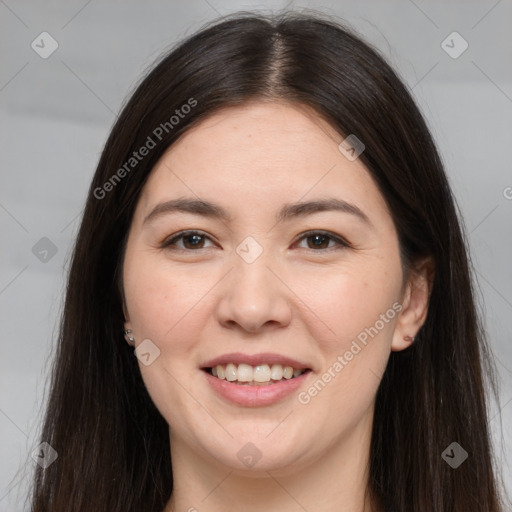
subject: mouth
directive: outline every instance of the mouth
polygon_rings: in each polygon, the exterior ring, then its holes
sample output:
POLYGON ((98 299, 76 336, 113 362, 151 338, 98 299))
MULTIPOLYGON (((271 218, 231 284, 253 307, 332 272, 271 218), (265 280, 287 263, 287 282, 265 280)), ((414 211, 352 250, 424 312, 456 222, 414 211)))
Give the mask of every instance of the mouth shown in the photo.
POLYGON ((268 352, 256 354, 246 354, 239 352, 231 352, 203 362, 198 366, 205 377, 206 382, 218 397, 232 404, 244 407, 261 407, 276 404, 289 398, 309 381, 314 369, 310 364, 281 354, 268 352))
POLYGON ((215 366, 202 368, 202 370, 217 379, 226 381, 241 386, 271 386, 281 382, 295 379, 306 373, 312 372, 310 368, 294 368, 293 366, 277 364, 259 364, 254 366, 243 363, 239 364, 231 363, 226 364, 219 364, 215 366))

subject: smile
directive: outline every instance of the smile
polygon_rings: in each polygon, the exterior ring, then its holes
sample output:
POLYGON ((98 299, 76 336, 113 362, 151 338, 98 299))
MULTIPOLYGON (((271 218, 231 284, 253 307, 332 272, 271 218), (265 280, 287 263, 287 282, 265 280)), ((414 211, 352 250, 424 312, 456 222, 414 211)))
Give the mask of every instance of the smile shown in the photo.
POLYGON ((224 365, 217 365, 213 367, 204 369, 211 375, 221 380, 225 380, 239 385, 260 386, 272 385, 283 380, 289 380, 298 377, 310 369, 301 369, 290 366, 284 366, 280 364, 262 364, 254 366, 247 364, 239 364, 229 363, 224 365))

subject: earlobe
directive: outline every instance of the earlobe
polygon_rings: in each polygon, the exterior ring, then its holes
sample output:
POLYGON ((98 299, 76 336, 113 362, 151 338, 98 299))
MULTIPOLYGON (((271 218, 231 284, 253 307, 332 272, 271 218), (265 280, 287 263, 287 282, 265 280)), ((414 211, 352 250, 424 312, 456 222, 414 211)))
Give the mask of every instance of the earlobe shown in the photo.
POLYGON ((391 351, 400 351, 405 349, 413 343, 414 339, 426 320, 428 310, 430 295, 432 288, 434 267, 432 258, 427 258, 423 260, 412 269, 405 289, 401 312, 396 324, 391 347, 391 351))
POLYGON ((125 305, 124 298, 123 299, 122 304, 125 321, 124 320, 124 325, 123 334, 126 341, 129 345, 134 346, 135 346, 135 340, 133 336, 128 313, 127 314, 127 309, 125 305))
POLYGON ((128 328, 127 329, 125 325, 124 334, 125 339, 129 345, 134 346, 135 346, 135 340, 132 334, 132 330, 128 328))
POLYGON ((128 312, 126 306, 124 298, 124 296, 122 296, 122 307, 125 320, 124 323, 124 329, 123 333, 126 341, 130 346, 135 346, 135 340, 133 336, 132 331, 130 324, 130 320, 128 312))

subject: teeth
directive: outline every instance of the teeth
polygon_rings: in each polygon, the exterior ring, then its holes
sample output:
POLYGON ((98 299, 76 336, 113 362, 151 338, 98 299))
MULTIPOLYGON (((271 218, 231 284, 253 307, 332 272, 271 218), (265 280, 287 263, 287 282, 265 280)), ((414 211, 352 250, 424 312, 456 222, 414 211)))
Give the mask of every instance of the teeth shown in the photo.
POLYGON ((239 364, 237 372, 238 379, 237 380, 241 382, 251 382, 253 379, 253 370, 251 366, 246 364, 239 364))
POLYGON ((274 381, 279 381, 283 379, 289 379, 300 376, 306 370, 300 369, 295 369, 290 366, 283 366, 279 364, 275 364, 271 365, 265 364, 258 365, 253 367, 247 364, 241 364, 237 365, 230 363, 226 365, 218 365, 211 369, 213 375, 220 379, 224 379, 230 382, 243 383, 254 385, 267 383, 270 384, 274 381))
MULTIPOLYGON (((230 363, 226 365, 225 372, 225 379, 231 382, 236 381, 238 376, 237 372, 237 368, 234 364, 230 363)), ((217 371, 219 370, 218 369, 220 365, 217 366, 217 371)))
POLYGON ((253 374, 253 380, 256 382, 269 382, 271 379, 271 373, 269 365, 265 364, 254 367, 253 374))
POLYGON ((271 370, 271 378, 274 380, 281 380, 283 377, 283 369, 282 365, 277 364, 273 364, 271 370))

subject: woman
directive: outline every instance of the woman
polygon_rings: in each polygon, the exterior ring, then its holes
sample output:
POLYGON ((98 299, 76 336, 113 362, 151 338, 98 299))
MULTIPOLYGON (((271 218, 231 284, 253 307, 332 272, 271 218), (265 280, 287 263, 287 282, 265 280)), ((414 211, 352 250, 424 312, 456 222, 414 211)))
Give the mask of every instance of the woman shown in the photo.
POLYGON ((59 454, 49 467, 36 469, 31 511, 161 511, 295 510, 361 512, 494 512, 501 509, 486 417, 486 373, 489 361, 476 312, 464 242, 454 201, 436 147, 410 94, 383 58, 346 27, 313 15, 287 13, 276 17, 241 13, 206 27, 165 56, 137 87, 113 127, 92 182, 73 255, 49 402, 41 438, 59 454))

